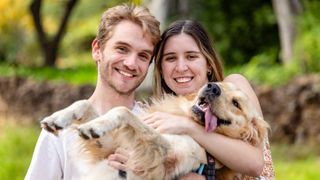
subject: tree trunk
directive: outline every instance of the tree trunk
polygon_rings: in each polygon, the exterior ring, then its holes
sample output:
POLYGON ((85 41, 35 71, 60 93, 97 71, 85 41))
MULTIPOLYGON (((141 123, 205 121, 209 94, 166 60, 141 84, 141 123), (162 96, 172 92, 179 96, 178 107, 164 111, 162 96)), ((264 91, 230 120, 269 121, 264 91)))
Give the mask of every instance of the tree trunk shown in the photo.
POLYGON ((44 31, 40 13, 41 6, 42 4, 42 0, 33 0, 30 6, 31 13, 32 15, 36 30, 39 42, 43 53, 44 59, 44 65, 47 66, 55 66, 57 57, 58 56, 59 46, 65 31, 70 15, 78 0, 68 0, 65 9, 65 11, 62 17, 61 23, 57 32, 52 38, 49 38, 47 34, 44 31))
POLYGON ((299 0, 272 0, 273 9, 274 9, 278 24, 279 30, 280 41, 281 51, 280 57, 283 63, 283 64, 287 64, 292 60, 293 54, 293 48, 294 42, 296 35, 296 23, 295 25, 296 15, 302 10, 299 0))

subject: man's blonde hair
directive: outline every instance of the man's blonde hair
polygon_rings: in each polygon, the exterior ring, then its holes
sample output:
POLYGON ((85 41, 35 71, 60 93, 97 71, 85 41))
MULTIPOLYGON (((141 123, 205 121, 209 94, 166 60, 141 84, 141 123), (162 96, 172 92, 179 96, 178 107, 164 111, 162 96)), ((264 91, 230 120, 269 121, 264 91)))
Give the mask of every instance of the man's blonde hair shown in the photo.
POLYGON ((100 47, 103 48, 106 42, 112 35, 114 27, 120 22, 124 20, 128 20, 142 27, 144 33, 150 35, 153 45, 154 45, 159 41, 160 37, 160 30, 159 26, 160 24, 158 20, 151 14, 147 8, 140 6, 136 6, 132 4, 123 4, 110 8, 103 13, 100 23, 99 28, 96 39, 97 39, 100 47))

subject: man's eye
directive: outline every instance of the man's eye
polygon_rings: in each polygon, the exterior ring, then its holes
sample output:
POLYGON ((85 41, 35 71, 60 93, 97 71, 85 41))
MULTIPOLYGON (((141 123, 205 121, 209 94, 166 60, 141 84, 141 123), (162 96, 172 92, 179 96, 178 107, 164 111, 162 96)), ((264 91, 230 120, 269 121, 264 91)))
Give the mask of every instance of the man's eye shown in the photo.
POLYGON ((149 61, 150 57, 148 55, 142 54, 138 56, 140 57, 140 59, 144 61, 149 61))
POLYGON ((127 48, 123 47, 117 47, 116 50, 121 53, 123 53, 127 52, 127 48))

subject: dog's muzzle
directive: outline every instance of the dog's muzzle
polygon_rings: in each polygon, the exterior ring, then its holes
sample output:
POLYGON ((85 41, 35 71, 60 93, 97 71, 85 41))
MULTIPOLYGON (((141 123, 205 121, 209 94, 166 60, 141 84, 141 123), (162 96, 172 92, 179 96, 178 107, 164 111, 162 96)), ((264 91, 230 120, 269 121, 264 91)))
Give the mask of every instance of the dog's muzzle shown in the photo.
POLYGON ((204 110, 206 108, 208 108, 209 104, 213 101, 215 97, 217 97, 221 95, 221 90, 219 86, 215 83, 214 82, 210 82, 203 88, 201 94, 200 92, 199 98, 197 104, 192 107, 192 110, 195 115, 204 123, 205 119, 205 115, 204 110))
POLYGON ((212 106, 212 102, 221 95, 221 90, 219 86, 215 83, 211 82, 204 87, 200 93, 198 100, 198 102, 192 107, 192 111, 197 117, 204 125, 207 132, 212 131, 218 126, 221 125, 230 125, 232 121, 225 120, 220 118, 212 111, 214 107, 212 106))
POLYGON ((213 82, 211 82, 207 84, 205 88, 204 88, 202 92, 201 97, 206 97, 208 102, 213 101, 214 98, 220 96, 221 94, 221 90, 219 86, 215 83, 213 82))

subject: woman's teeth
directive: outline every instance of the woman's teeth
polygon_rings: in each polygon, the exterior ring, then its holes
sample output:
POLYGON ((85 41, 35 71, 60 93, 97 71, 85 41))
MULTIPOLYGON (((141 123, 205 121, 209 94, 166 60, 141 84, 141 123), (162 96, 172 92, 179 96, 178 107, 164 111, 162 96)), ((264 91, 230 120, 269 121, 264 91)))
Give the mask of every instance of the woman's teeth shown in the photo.
POLYGON ((182 83, 187 82, 192 80, 192 78, 190 77, 184 77, 182 78, 175 78, 175 79, 178 83, 182 83))

